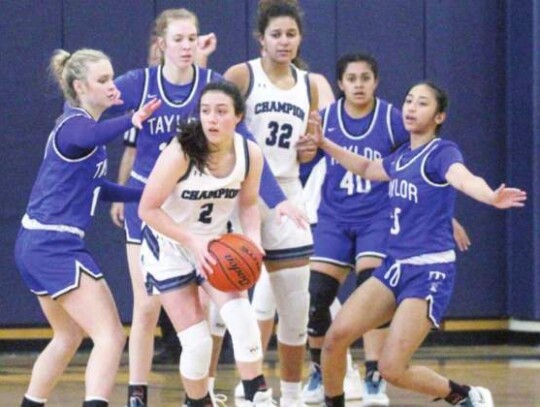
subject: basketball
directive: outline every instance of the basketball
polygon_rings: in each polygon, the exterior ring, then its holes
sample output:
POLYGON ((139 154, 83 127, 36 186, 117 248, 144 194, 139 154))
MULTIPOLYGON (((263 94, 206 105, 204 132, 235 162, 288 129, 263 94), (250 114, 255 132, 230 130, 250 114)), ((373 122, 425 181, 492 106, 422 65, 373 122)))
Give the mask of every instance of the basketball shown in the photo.
POLYGON ((255 244, 247 237, 241 234, 235 233, 230 233, 222 236, 218 239, 214 240, 209 243, 208 250, 217 262, 213 267, 213 273, 209 275, 208 280, 212 286, 221 291, 242 291, 248 289, 254 285, 260 276, 262 261, 262 254, 255 244))

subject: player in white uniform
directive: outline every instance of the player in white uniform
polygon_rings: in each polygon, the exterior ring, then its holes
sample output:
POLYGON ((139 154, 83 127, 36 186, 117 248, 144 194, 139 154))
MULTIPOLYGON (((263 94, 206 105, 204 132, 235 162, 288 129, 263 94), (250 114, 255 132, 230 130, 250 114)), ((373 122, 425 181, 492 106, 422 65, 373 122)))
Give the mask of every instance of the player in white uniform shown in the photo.
POLYGON ((238 89, 232 83, 209 83, 202 91, 199 105, 201 122, 194 121, 181 127, 180 133, 162 153, 150 175, 139 208, 139 214, 145 225, 141 250, 141 261, 148 293, 159 294, 160 300, 178 333, 183 349, 180 361, 180 371, 186 393, 186 406, 205 407, 213 405, 208 389, 208 375, 212 346, 212 341, 196 286, 200 284, 220 309, 221 315, 232 336, 234 351, 246 395, 245 406, 271 406, 271 390, 267 389, 262 370, 262 351, 258 326, 245 292, 226 293, 218 291, 205 281, 214 261, 208 251, 208 242, 225 233, 235 205, 239 206, 239 217, 243 232, 260 246, 260 217, 257 202, 263 159, 259 148, 235 132, 235 127, 242 118, 244 111, 244 101, 238 89))
MULTIPOLYGON (((315 148, 298 148, 298 138, 306 132, 309 111, 317 109, 318 99, 317 88, 306 72, 298 69, 291 63, 297 52, 301 41, 302 23, 297 5, 287 1, 276 0, 260 2, 257 29, 263 57, 231 67, 224 76, 238 85, 247 98, 246 124, 257 140, 274 174, 287 197, 295 203, 303 206, 302 189, 299 177, 299 162, 311 160, 315 153, 315 148)), ((266 252, 265 262, 275 298, 280 321, 277 332, 280 363, 281 391, 280 406, 303 406, 301 399, 302 371, 307 333, 307 322, 309 303, 309 257, 312 252, 312 237, 308 228, 300 228, 287 220, 276 222, 275 213, 262 206, 262 244, 266 252)))

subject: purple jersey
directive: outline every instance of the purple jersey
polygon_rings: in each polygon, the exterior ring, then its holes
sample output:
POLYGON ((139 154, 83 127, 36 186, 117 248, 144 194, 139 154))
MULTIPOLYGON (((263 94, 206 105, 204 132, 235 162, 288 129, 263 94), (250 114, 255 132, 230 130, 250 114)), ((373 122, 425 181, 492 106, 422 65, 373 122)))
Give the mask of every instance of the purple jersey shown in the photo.
POLYGON ((387 255, 399 260, 421 255, 446 251, 454 249, 454 242, 452 230, 452 219, 454 211, 456 191, 446 182, 445 175, 451 164, 464 162, 462 156, 457 145, 449 141, 436 138, 426 145, 412 150, 409 143, 402 146, 393 154, 383 160, 384 169, 390 178, 389 191, 392 218, 393 220, 388 241, 387 255))
POLYGON ((193 81, 187 85, 174 85, 166 82, 161 65, 153 67, 131 71, 118 78, 115 82, 121 93, 124 101, 123 110, 137 109, 152 99, 157 98, 162 99, 162 104, 144 124, 142 130, 137 131, 136 142, 137 151, 132 174, 141 180, 146 180, 154 166, 159 155, 177 131, 178 124, 194 116, 199 116, 196 110, 200 93, 206 84, 218 80, 222 77, 212 71, 193 65, 194 73, 193 81))
POLYGON ((85 110, 72 107, 66 104, 62 115, 58 118, 55 126, 48 139, 45 150, 44 158, 31 193, 26 213, 30 219, 49 225, 61 225, 74 227, 84 231, 89 227, 98 200, 102 182, 101 178, 106 175, 107 167, 106 148, 100 144, 83 157, 73 159, 65 157, 60 151, 57 144, 58 133, 69 120, 81 117, 88 120, 92 125, 96 122, 85 110))
MULTIPOLYGON (((390 154, 399 145, 408 140, 409 136, 403 127, 400 111, 384 100, 376 99, 373 112, 366 117, 359 119, 350 118, 345 110, 344 99, 341 98, 323 111, 323 129, 325 137, 345 148, 372 160, 380 159, 390 154)), ((322 187, 321 201, 318 211, 318 217, 329 217, 340 222, 361 222, 369 219, 378 214, 389 216, 388 186, 387 182, 376 182, 364 179, 347 170, 329 155, 325 153, 326 167, 326 173, 322 187)))

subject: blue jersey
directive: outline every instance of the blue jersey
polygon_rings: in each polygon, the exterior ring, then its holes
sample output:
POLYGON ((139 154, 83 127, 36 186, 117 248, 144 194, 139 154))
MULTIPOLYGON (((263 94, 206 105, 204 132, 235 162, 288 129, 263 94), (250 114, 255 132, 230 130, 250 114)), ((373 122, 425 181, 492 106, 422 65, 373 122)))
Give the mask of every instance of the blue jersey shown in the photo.
POLYGON ((106 148, 102 145, 97 146, 84 156, 76 159, 67 158, 60 151, 57 144, 57 137, 62 128, 69 120, 82 117, 88 120, 92 125, 96 122, 85 110, 72 107, 66 104, 62 115, 58 118, 55 126, 48 139, 42 164, 31 193, 26 213, 29 218, 43 224, 52 225, 62 225, 74 227, 84 231, 89 227, 98 200, 103 178, 106 174, 107 168, 106 148))
POLYGON ((178 124, 198 115, 196 110, 201 92, 205 85, 210 82, 223 79, 220 75, 216 74, 209 70, 193 65, 194 74, 193 81, 186 85, 174 85, 166 82, 161 65, 153 67, 131 71, 118 78, 115 82, 121 92, 124 103, 121 108, 125 110, 137 109, 152 99, 157 98, 162 99, 162 106, 143 124, 143 128, 137 132, 137 138, 136 143, 137 151, 133 169, 134 176, 144 181, 149 175, 155 164, 159 155, 177 131, 178 124))
MULTIPOLYGON (((399 145, 408 140, 409 136, 402 124, 401 113, 395 107, 383 100, 375 99, 375 105, 372 113, 366 117, 359 119, 350 118, 345 110, 344 99, 341 98, 323 111, 323 129, 325 137, 339 145, 371 160, 381 159, 390 154, 399 145)), ((326 173, 322 187, 320 205, 318 211, 318 216, 325 216, 345 223, 366 221, 377 215, 389 217, 388 183, 384 182, 378 182, 367 180, 347 170, 333 158, 325 153, 326 173)))
POLYGON ((384 169, 390 178, 389 191, 391 210, 393 220, 388 241, 387 255, 399 260, 426 254, 453 250, 454 246, 452 227, 452 219, 454 211, 456 190, 446 182, 445 175, 448 169, 452 164, 464 161, 457 145, 449 141, 436 138, 426 145, 412 150, 409 143, 402 146, 393 154, 383 160, 384 169))

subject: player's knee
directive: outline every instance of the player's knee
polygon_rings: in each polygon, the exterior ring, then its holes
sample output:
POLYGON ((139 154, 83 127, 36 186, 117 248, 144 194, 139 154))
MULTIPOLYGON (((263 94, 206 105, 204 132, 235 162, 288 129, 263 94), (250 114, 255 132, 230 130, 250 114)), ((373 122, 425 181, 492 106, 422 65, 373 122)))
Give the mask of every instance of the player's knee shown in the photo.
POLYGON ((309 313, 308 332, 310 336, 317 337, 324 336, 330 327, 332 319, 330 309, 331 305, 336 298, 339 287, 339 282, 334 278, 323 273, 312 271, 310 277, 309 288, 310 300, 309 313))
POLYGON ((406 368, 405 366, 388 357, 382 355, 378 363, 378 369, 381 375, 387 382, 391 384, 399 387, 403 379, 406 368))
POLYGON ((300 346, 306 343, 307 339, 307 328, 309 309, 309 270, 307 266, 303 266, 270 273, 270 276, 274 290, 279 317, 279 322, 277 332, 277 336, 280 343, 291 346, 300 346))
POLYGON ((207 376, 210 365, 212 349, 212 341, 209 330, 208 325, 206 321, 202 321, 178 333, 179 338, 183 349, 180 359, 180 372, 183 377, 192 380, 199 380, 207 376))
POLYGON ((252 303, 258 321, 264 321, 272 319, 275 317, 276 309, 276 304, 274 296, 267 272, 263 272, 255 287, 253 294, 252 303))
POLYGON ((289 309, 285 312, 280 313, 277 335, 278 341, 286 345, 293 346, 297 346, 304 345, 307 340, 307 330, 309 307, 309 293, 304 291, 290 291, 288 302, 289 309))
POLYGON ((238 298, 229 301, 222 306, 220 312, 225 324, 231 335, 236 362, 255 362, 263 358, 260 330, 252 307, 246 298, 238 298))
POLYGON ((64 354, 73 353, 78 349, 82 342, 84 335, 82 331, 78 330, 73 330, 60 333, 55 333, 51 341, 54 347, 64 354))

